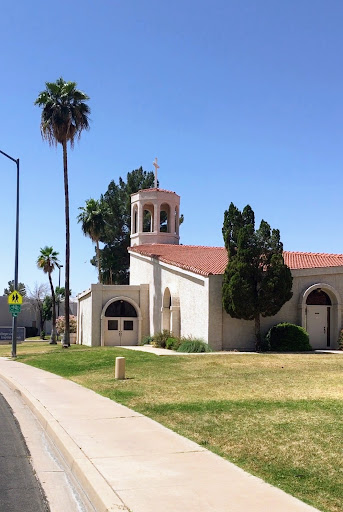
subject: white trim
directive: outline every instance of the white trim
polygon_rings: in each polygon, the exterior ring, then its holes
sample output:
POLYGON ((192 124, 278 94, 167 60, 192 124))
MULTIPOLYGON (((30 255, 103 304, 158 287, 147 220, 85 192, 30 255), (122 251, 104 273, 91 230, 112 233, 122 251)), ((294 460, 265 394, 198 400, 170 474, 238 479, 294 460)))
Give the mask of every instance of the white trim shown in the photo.
POLYGON ((82 299, 86 297, 86 296, 91 294, 91 288, 88 289, 83 291, 78 294, 76 298, 77 299, 77 303, 82 297, 82 299))

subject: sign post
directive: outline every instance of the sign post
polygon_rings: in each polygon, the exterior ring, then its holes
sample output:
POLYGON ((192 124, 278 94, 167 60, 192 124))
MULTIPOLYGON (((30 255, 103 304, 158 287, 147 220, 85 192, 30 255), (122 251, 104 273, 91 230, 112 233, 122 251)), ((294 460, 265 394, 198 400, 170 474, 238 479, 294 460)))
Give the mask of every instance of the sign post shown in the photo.
POLYGON ((8 295, 8 301, 10 313, 12 314, 13 320, 12 344, 12 357, 16 357, 17 327, 16 319, 17 321, 17 316, 21 311, 21 306, 23 301, 23 297, 16 289, 8 295))
MULTIPOLYGON (((18 273, 19 239, 19 177, 20 159, 16 159, 4 152, 5 151, 0 150, 0 154, 6 157, 12 161, 16 164, 17 172, 16 200, 16 224, 15 247, 15 254, 14 277, 14 288, 17 289, 18 287, 18 273)), ((13 315, 13 319, 12 326, 13 324, 12 339, 12 358, 16 358, 16 346, 17 324, 17 317, 13 315)))

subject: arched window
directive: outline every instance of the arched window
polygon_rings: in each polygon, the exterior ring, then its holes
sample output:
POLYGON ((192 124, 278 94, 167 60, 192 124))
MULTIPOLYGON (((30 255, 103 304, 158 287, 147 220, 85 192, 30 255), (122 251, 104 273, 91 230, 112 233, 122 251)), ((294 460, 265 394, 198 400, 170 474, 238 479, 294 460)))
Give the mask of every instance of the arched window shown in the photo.
POLYGON ((126 301, 122 300, 118 300, 113 302, 107 307, 105 314, 106 317, 137 317, 137 313, 133 305, 126 301))
POLYGON ((320 289, 316 289, 311 292, 308 296, 306 302, 307 305, 332 305, 331 300, 329 296, 324 291, 320 289))

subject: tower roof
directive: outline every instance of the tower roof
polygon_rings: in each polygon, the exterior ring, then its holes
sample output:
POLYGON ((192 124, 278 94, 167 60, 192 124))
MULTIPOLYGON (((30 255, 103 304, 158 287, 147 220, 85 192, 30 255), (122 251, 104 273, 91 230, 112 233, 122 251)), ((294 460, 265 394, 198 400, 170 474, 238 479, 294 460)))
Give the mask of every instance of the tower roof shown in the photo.
POLYGON ((144 192, 160 192, 169 193, 177 195, 175 192, 169 190, 158 188, 150 188, 146 189, 142 189, 136 192, 131 194, 131 196, 132 196, 139 193, 144 192))

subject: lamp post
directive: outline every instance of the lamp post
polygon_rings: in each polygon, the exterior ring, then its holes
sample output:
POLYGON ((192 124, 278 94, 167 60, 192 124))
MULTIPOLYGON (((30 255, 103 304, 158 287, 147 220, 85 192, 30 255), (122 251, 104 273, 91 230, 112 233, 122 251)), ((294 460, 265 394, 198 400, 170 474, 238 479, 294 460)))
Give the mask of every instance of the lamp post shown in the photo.
MULTIPOLYGON (((17 290, 18 288, 18 261, 19 239, 19 157, 17 160, 4 152, 0 150, 0 153, 9 159, 16 163, 17 169, 17 176, 16 199, 16 227, 15 250, 15 259, 14 282, 14 289, 17 290)), ((13 316, 12 325, 12 357, 16 359, 17 328, 17 316, 13 316)))
POLYGON ((58 310, 57 315, 59 318, 59 314, 60 298, 61 294, 60 293, 60 283, 61 273, 61 269, 63 266, 62 264, 56 263, 57 268, 58 266, 59 272, 59 293, 58 306, 58 310))

